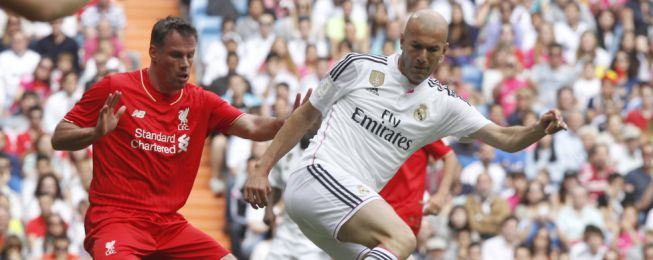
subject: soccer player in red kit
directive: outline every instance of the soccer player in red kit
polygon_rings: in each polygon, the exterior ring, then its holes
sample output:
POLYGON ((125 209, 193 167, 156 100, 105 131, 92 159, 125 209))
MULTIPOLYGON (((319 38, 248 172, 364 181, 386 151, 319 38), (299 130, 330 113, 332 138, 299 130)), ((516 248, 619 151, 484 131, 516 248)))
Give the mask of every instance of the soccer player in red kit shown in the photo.
POLYGON ((215 95, 188 82, 197 43, 197 31, 186 21, 174 16, 157 21, 152 30, 149 52, 151 63, 149 68, 133 72, 115 74, 104 78, 87 91, 82 98, 57 126, 51 143, 57 150, 78 150, 93 144, 93 178, 89 193, 91 204, 85 219, 86 237, 84 246, 95 259, 139 259, 143 258, 166 259, 236 259, 212 238, 189 224, 177 211, 185 204, 195 179, 207 135, 213 130, 258 141, 271 139, 282 125, 284 120, 244 114, 215 95))
POLYGON ((392 207, 401 219, 406 222, 417 237, 420 227, 423 213, 430 214, 437 214, 444 203, 444 200, 450 190, 454 179, 461 168, 452 149, 446 144, 442 140, 438 140, 421 148, 414 153, 407 159, 394 176, 383 188, 379 193, 392 207), (444 163, 442 177, 437 192, 431 196, 426 207, 422 203, 425 188, 427 167, 429 160, 429 156, 437 160, 442 159, 444 163))

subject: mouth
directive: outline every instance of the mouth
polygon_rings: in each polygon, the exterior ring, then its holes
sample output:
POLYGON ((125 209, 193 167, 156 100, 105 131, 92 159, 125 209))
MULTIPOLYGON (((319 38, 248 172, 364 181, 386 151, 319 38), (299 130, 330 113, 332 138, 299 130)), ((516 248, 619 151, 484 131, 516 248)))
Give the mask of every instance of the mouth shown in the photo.
POLYGON ((180 81, 184 81, 185 82, 189 80, 189 73, 179 73, 178 75, 177 73, 177 77, 180 81))

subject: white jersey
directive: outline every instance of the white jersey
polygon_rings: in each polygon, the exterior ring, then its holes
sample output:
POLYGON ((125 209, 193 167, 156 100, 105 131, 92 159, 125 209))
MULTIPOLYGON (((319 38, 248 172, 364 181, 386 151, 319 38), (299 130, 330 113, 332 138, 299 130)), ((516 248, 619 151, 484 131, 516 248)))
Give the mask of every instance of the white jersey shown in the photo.
POLYGON ((322 81, 310 99, 311 104, 322 112, 323 120, 320 129, 303 155, 301 166, 306 166, 316 163, 327 164, 340 169, 353 175, 363 183, 373 188, 377 193, 389 181, 404 161, 418 149, 427 144, 447 136, 467 137, 489 123, 487 119, 452 91, 434 79, 428 79, 416 86, 408 81, 398 69, 399 53, 386 57, 364 55, 352 53, 339 62, 322 81))

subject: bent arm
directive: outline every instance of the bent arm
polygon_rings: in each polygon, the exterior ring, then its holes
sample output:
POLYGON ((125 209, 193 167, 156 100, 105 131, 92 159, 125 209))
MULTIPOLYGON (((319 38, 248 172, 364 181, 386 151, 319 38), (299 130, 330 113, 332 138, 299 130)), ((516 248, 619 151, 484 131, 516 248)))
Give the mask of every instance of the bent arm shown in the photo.
POLYGON ((279 130, 284 123, 283 119, 259 116, 248 114, 244 114, 235 121, 230 129, 229 128, 228 134, 236 135, 242 138, 249 139, 255 141, 264 141, 271 140, 279 130))
POLYGON ((492 123, 490 123, 480 129, 471 135, 472 138, 479 140, 496 148, 509 152, 516 152, 521 150, 536 142, 546 135, 543 127, 538 124, 530 126, 520 126, 502 127, 492 123))
POLYGON ((84 6, 90 0, 52 0, 48 1, 32 0, 3 0, 1 6, 11 11, 15 12, 20 15, 25 17, 30 20, 37 21, 48 21, 67 16, 72 14, 84 6))
POLYGON ((264 173, 268 174, 271 168, 277 163, 279 159, 294 147, 308 130, 314 126, 315 122, 321 118, 321 112, 317 109, 309 102, 307 102, 294 112, 278 132, 273 141, 260 160, 258 167, 262 168, 264 173))
POLYGON ((62 120, 57 126, 52 137, 51 141, 52 145, 55 150, 61 150, 74 151, 83 149, 87 147, 99 139, 99 136, 96 131, 95 127, 89 127, 83 128, 76 125, 68 121, 62 120))
POLYGON ((461 167, 458 161, 454 152, 452 150, 442 158, 444 166, 443 167, 443 176, 438 189, 437 193, 446 195, 452 190, 455 176, 457 176, 461 169, 461 167))

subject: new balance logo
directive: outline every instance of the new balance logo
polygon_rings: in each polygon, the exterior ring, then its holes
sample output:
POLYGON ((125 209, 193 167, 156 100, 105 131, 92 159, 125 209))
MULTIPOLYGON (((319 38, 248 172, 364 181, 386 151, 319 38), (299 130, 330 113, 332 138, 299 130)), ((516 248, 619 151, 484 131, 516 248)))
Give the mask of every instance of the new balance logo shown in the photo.
POLYGON ((105 256, 107 256, 111 255, 116 254, 115 245, 116 241, 114 240, 111 241, 106 243, 105 246, 106 249, 105 256))
POLYGON ((132 114, 132 117, 139 118, 144 118, 144 117, 146 113, 144 110, 140 110, 136 109, 138 110, 134 110, 132 114))

